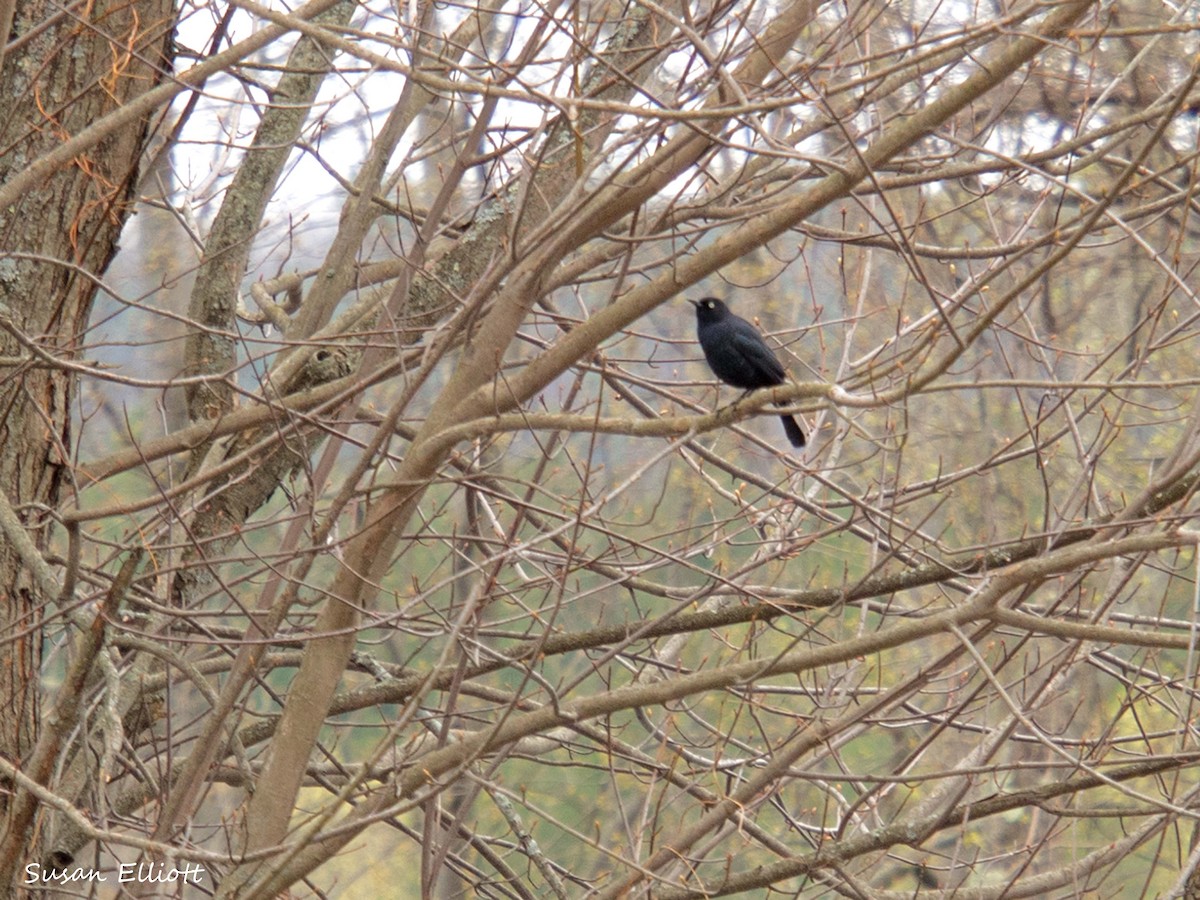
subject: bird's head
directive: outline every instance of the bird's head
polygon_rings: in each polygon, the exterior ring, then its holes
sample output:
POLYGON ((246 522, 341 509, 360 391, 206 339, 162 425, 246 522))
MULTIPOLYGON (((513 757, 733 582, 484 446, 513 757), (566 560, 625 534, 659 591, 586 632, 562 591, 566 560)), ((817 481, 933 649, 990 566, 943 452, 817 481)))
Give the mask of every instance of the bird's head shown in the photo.
POLYGON ((711 297, 706 297, 696 301, 688 300, 696 310, 698 322, 713 322, 718 321, 725 317, 729 312, 727 307, 721 300, 711 297))

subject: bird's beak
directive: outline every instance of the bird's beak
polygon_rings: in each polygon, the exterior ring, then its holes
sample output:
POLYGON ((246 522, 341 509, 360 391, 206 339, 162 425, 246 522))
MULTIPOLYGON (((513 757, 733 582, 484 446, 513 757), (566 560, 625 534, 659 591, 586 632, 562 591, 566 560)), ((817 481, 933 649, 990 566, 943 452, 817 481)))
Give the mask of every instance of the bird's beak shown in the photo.
POLYGON ((688 298, 684 299, 695 308, 699 309, 700 305, 698 301, 695 301, 688 298))

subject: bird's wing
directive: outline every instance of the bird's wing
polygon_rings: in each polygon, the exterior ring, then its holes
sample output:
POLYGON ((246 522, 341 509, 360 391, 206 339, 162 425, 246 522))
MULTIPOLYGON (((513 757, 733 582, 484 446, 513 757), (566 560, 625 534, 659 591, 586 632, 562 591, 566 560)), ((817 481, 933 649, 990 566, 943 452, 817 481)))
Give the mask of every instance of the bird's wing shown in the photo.
POLYGON ((762 381, 766 382, 779 383, 786 381, 786 371, 764 340, 752 326, 747 325, 745 329, 739 327, 733 334, 733 342, 746 363, 754 368, 762 381))

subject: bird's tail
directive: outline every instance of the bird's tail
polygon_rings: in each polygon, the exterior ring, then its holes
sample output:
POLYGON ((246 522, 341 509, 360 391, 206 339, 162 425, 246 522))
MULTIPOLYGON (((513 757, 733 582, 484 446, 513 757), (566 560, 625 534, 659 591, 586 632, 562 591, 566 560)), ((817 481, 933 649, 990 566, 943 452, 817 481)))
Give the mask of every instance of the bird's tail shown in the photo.
POLYGON ((805 446, 806 442, 806 438, 803 430, 796 420, 793 415, 780 415, 787 438, 793 447, 798 448, 805 446))

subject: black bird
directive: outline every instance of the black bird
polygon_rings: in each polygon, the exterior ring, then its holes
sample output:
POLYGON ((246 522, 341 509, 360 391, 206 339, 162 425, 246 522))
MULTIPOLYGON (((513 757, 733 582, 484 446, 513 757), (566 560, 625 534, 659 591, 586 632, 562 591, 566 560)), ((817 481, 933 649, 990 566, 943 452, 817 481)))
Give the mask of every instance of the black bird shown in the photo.
MULTIPOLYGON (((722 301, 710 296, 697 301, 688 300, 696 309, 699 341, 708 364, 719 380, 732 386, 746 391, 783 384, 787 379, 785 369, 754 326, 744 319, 732 313, 722 301)), ((803 430, 792 415, 785 414, 780 416, 788 439, 793 447, 803 447, 806 442, 803 430)))

